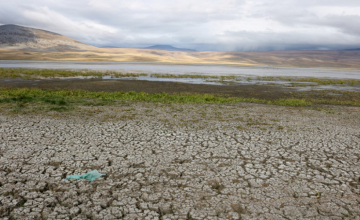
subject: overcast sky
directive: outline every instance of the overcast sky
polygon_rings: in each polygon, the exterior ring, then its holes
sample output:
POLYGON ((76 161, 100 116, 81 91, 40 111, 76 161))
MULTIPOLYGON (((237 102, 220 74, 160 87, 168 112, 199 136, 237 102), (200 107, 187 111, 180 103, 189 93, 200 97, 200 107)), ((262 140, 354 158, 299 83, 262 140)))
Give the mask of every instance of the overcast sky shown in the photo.
POLYGON ((199 50, 237 51, 264 50, 314 49, 335 49, 360 48, 360 0, 192 0, 48 0, 0 0, 0 24, 14 24, 49 30, 95 46, 144 47, 156 44, 166 44, 199 50))

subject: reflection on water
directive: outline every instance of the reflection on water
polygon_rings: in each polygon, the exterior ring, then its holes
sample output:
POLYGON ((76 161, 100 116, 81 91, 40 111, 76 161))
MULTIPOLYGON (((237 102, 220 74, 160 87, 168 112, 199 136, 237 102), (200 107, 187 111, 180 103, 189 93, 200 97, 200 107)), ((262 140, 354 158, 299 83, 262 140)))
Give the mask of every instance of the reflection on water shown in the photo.
POLYGON ((76 61, 16 61, 0 60, 0 68, 32 68, 55 69, 84 69, 100 71, 101 70, 106 70, 117 71, 125 73, 142 73, 177 74, 216 75, 220 76, 224 75, 247 76, 279 76, 302 77, 312 77, 321 78, 325 77, 330 78, 355 79, 360 79, 360 70, 354 70, 323 69, 311 68, 276 67, 247 66, 233 65, 190 64, 153 63, 136 63, 114 62, 76 61))
POLYGON ((131 77, 118 77, 120 78, 108 76, 105 76, 101 78, 103 79, 122 80, 140 80, 153 81, 172 82, 186 83, 197 84, 219 85, 223 85, 224 84, 219 81, 210 82, 205 79, 199 78, 168 78, 147 76, 131 77))

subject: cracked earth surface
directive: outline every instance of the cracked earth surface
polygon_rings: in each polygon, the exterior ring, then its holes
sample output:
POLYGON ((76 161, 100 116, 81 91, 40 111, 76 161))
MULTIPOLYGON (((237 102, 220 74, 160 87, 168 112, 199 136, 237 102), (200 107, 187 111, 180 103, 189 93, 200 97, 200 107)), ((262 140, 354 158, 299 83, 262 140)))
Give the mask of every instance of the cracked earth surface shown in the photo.
POLYGON ((360 219, 360 107, 334 107, 330 112, 308 109, 250 104, 219 105, 215 104, 202 105, 134 103, 112 107, 82 107, 79 114, 67 113, 16 115, 0 115, 0 219, 7 219, 360 219), (107 175, 92 182, 84 180, 64 180, 67 175, 83 174, 94 169, 107 175))

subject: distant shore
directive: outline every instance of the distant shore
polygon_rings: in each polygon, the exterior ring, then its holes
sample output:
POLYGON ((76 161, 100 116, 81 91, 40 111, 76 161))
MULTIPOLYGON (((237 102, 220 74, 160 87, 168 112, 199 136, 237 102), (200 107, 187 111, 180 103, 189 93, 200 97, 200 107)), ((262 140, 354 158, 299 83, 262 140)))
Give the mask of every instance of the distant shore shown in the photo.
POLYGON ((360 54, 358 50, 332 51, 276 51, 254 52, 215 52, 211 51, 197 52, 173 51, 144 49, 122 48, 99 48, 94 50, 72 51, 54 51, 50 52, 38 51, 12 50, 0 49, 0 60, 38 60, 67 61, 89 61, 140 62, 185 63, 208 64, 227 64, 257 66, 292 67, 321 68, 358 69, 360 69, 360 54))

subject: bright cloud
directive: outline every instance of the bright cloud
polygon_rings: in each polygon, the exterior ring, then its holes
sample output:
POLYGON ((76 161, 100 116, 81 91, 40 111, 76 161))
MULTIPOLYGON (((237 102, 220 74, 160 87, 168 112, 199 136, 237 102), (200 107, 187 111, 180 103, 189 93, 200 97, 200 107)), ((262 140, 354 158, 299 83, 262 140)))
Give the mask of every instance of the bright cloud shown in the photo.
POLYGON ((142 47, 158 44, 169 44, 180 47, 187 47, 200 50, 268 50, 307 49, 335 49, 360 48, 360 2, 356 0, 301 0, 289 0, 285 1, 275 0, 175 0, 171 1, 159 0, 135 0, 131 1, 119 0, 59 0, 55 1, 41 0, 24 1, 20 0, 0 1, 0 24, 15 24, 38 28, 56 32, 86 43, 99 46, 142 47))

